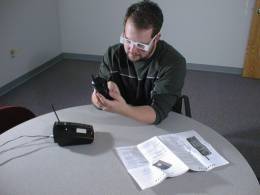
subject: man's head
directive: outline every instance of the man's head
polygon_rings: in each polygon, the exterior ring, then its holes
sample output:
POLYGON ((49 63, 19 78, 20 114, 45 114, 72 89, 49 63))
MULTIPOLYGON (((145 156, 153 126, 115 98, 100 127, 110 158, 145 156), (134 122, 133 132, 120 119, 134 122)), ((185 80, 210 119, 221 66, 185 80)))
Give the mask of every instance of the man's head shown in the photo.
POLYGON ((124 31, 121 38, 121 42, 124 43, 124 48, 127 54, 128 58, 132 61, 137 61, 142 59, 149 58, 153 53, 159 40, 160 36, 160 32, 163 22, 163 15, 161 10, 157 4, 151 1, 145 0, 140 2, 139 2, 132 5, 128 8, 124 20, 124 31))

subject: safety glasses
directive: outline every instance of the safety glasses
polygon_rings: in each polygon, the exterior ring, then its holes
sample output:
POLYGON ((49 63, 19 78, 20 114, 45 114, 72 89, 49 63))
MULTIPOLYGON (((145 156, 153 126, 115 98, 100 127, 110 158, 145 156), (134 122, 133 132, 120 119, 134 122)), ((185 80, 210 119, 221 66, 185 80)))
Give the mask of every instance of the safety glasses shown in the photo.
POLYGON ((132 45, 139 49, 143 51, 149 51, 149 50, 151 47, 153 42, 157 35, 155 35, 151 41, 147 44, 142 43, 133 41, 124 37, 123 32, 120 37, 120 42, 121 44, 132 45))

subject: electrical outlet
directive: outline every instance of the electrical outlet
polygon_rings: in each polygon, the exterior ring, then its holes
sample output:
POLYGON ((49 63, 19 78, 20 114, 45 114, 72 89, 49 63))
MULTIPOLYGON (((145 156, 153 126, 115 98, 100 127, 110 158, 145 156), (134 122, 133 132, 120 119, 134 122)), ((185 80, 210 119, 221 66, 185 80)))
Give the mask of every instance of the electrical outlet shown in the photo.
POLYGON ((17 54, 17 49, 10 49, 9 53, 10 53, 11 58, 15 58, 17 54))

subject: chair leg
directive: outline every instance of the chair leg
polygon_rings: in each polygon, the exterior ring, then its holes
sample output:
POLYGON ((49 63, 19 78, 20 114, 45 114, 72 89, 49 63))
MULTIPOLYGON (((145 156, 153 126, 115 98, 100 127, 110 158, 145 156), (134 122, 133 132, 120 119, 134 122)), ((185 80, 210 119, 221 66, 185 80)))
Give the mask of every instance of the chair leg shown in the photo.
POLYGON ((184 100, 185 114, 185 115, 191 118, 192 117, 191 113, 190 104, 188 96, 184 95, 180 97, 184 100))

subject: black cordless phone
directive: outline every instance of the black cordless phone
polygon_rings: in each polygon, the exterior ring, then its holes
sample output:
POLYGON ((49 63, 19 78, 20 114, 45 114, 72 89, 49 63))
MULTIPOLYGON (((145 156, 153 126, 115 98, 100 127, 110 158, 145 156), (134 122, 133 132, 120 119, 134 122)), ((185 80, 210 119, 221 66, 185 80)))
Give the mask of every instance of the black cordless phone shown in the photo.
POLYGON ((106 98, 110 100, 114 100, 113 99, 109 94, 109 90, 107 86, 107 80, 98 76, 96 76, 92 75, 92 83, 91 83, 92 85, 97 91, 98 92, 104 96, 106 98))

